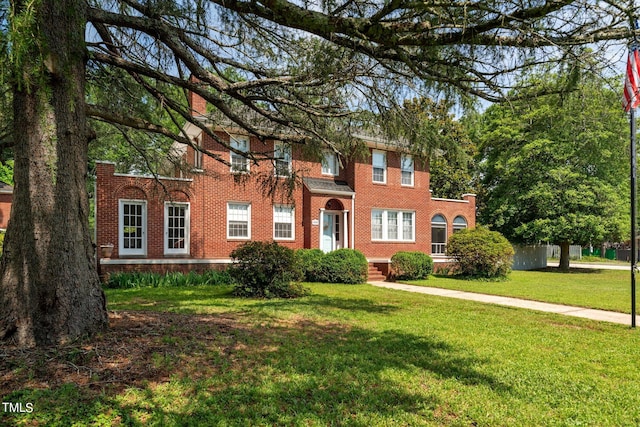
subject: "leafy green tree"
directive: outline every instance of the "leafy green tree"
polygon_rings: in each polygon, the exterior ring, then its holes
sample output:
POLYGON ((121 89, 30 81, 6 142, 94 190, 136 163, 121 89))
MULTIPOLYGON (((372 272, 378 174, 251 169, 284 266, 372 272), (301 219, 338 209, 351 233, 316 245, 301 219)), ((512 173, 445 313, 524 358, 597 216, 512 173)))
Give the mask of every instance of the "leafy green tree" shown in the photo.
MULTIPOLYGON (((89 142, 97 135, 88 125, 90 119, 167 138, 184 145, 195 146, 181 126, 187 122, 218 140, 205 121, 194 117, 186 98, 189 91, 201 95, 215 110, 217 123, 240 127, 259 138, 277 137, 290 143, 344 150, 355 132, 349 125, 351 114, 366 110, 379 113, 403 102, 409 91, 422 95, 439 91, 500 99, 511 80, 499 76, 530 67, 532 57, 573 60, 572 46, 631 37, 625 17, 637 15, 638 7, 625 1, 596 2, 581 0, 548 2, 483 0, 473 3, 458 1, 434 3, 356 0, 318 2, 219 0, 0 0, 0 73, 9 88, 13 114, 10 127, 15 161, 14 203, 0 270, 0 339, 13 339, 22 346, 59 344, 105 328, 107 317, 104 296, 98 280, 88 226, 86 178, 89 142), (108 102, 108 97, 91 97, 95 84, 115 100, 129 98, 135 103, 160 105, 162 116, 149 116, 137 108, 130 110, 108 102), (135 83, 121 87, 111 76, 118 76, 118 69, 135 83)), ((245 153, 253 161, 272 161, 273 153, 245 153)))
MULTIPOLYGON (((503 234, 512 242, 523 243, 550 242, 561 246, 560 266, 562 270, 569 270, 569 244, 595 244, 606 240, 617 241, 628 231, 628 126, 626 117, 620 106, 619 92, 610 88, 606 81, 584 72, 579 77, 574 91, 522 101, 493 105, 482 115, 479 135, 481 191, 480 221, 503 234)), ((533 83, 547 85, 556 84, 563 76, 536 75, 522 83, 522 92, 533 83)))
POLYGON ((405 101, 402 107, 397 107, 382 115, 382 127, 390 137, 401 138, 408 142, 409 149, 417 160, 428 163, 430 175, 430 185, 433 197, 457 199, 463 194, 473 191, 473 180, 472 176, 473 164, 476 148, 472 141, 467 135, 466 129, 460 121, 456 120, 451 112, 453 106, 452 102, 445 100, 435 101, 426 97, 423 97, 405 101))

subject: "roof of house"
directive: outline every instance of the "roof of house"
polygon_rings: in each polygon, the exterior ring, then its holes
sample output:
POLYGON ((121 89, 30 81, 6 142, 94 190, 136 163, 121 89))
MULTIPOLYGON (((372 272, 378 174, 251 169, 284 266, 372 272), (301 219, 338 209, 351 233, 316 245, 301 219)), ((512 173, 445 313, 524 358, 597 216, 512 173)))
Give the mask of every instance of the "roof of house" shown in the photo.
POLYGON ((345 181, 337 181, 332 179, 312 178, 303 178, 304 184, 309 190, 312 193, 316 193, 351 196, 356 193, 345 181))

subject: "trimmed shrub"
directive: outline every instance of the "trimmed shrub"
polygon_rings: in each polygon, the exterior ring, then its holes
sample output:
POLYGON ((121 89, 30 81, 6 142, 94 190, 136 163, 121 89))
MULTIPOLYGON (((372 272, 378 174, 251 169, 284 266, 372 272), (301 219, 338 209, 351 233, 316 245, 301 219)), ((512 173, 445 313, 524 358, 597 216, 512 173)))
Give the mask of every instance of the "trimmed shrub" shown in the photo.
POLYGON ((230 254, 235 263, 229 268, 229 272, 236 283, 233 291, 235 295, 245 297, 270 298, 278 297, 283 298, 293 298, 305 295, 309 292, 296 281, 302 280, 302 274, 297 265, 293 250, 279 245, 275 242, 247 242, 236 249, 230 254))
POLYGON ((324 254, 321 250, 316 248, 317 249, 299 249, 295 251, 296 261, 304 277, 304 280, 308 282, 318 282, 322 281, 321 277, 322 261, 323 263, 324 254))
POLYGON ((504 236, 499 233, 483 227, 478 227, 471 230, 462 230, 452 235, 447 246, 447 254, 458 261, 459 274, 472 278, 482 278, 495 279, 504 278, 510 273, 514 249, 504 236))
POLYGON ((334 283, 355 284, 366 283, 368 275, 368 263, 365 256, 360 252, 353 249, 343 248, 325 254, 322 258, 320 269, 318 276, 319 281, 327 283, 334 283))
POLYGON ((179 272, 173 272, 165 274, 142 272, 123 272, 110 274, 104 286, 106 288, 120 289, 150 287, 170 287, 189 286, 212 285, 228 285, 232 283, 231 277, 227 271, 208 270, 200 274, 194 272, 190 272, 186 274, 179 272))
POLYGON ((418 251, 413 252, 401 251, 393 255, 391 259, 391 267, 395 278, 402 280, 413 280, 426 279, 433 272, 433 259, 428 255, 418 251))

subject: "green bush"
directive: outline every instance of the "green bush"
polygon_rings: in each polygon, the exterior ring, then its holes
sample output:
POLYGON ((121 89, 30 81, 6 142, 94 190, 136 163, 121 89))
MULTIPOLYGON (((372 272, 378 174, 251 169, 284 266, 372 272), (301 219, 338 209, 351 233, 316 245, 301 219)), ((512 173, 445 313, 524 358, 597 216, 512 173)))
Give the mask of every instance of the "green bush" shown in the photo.
POLYGON ((459 274, 472 278, 486 278, 493 279, 506 277, 511 270, 512 260, 514 249, 504 236, 497 232, 488 230, 482 226, 471 230, 462 230, 452 235, 447 245, 447 254, 458 261, 459 274))
POLYGON ((211 285, 228 285, 232 283, 231 277, 227 271, 222 271, 211 270, 200 273, 190 272, 186 274, 179 272, 173 272, 165 274, 142 272, 123 272, 110 274, 107 281, 104 285, 105 288, 121 289, 149 287, 169 287, 188 286, 211 285))
POLYGON ((295 251, 295 255, 297 264, 301 270, 305 281, 310 282, 318 282, 322 281, 321 274, 322 264, 324 256, 324 252, 317 248, 315 249, 299 249, 295 251))
POLYGON ((391 266, 394 278, 402 280, 413 280, 426 279, 433 272, 433 259, 428 255, 421 252, 411 252, 401 251, 393 255, 391 259, 391 266))
POLYGON ((303 278, 295 258, 293 250, 279 245, 274 242, 247 242, 236 249, 231 253, 234 263, 229 269, 231 276, 235 281, 234 294, 243 297, 272 298, 276 297, 285 298, 292 298, 305 295, 309 292, 297 282, 303 278))
POLYGON ((325 254, 322 258, 320 268, 318 274, 318 281, 328 283, 334 283, 355 284, 366 283, 368 274, 368 263, 364 255, 360 252, 353 249, 343 248, 325 254))

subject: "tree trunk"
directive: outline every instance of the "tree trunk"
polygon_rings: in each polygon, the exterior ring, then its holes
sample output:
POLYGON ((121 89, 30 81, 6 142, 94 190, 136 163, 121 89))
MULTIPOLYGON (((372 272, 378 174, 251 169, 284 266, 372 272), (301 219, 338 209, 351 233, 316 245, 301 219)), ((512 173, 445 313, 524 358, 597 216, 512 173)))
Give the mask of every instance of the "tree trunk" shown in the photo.
POLYGON ((560 253, 559 267, 560 271, 565 272, 569 272, 570 256, 570 242, 561 242, 559 245, 561 250, 560 253))
MULTIPOLYGON (((15 163, 13 206, 5 239, 0 272, 0 339, 9 340, 23 347, 58 345, 106 328, 107 316, 105 298, 97 275, 94 251, 90 238, 88 223, 88 201, 86 187, 88 135, 85 112, 85 51, 84 47, 85 5, 82 0, 43 0, 36 8, 34 30, 42 38, 21 41, 28 47, 20 70, 13 70, 15 163)), ((29 13, 24 0, 17 0, 12 3, 16 14, 29 13)))

